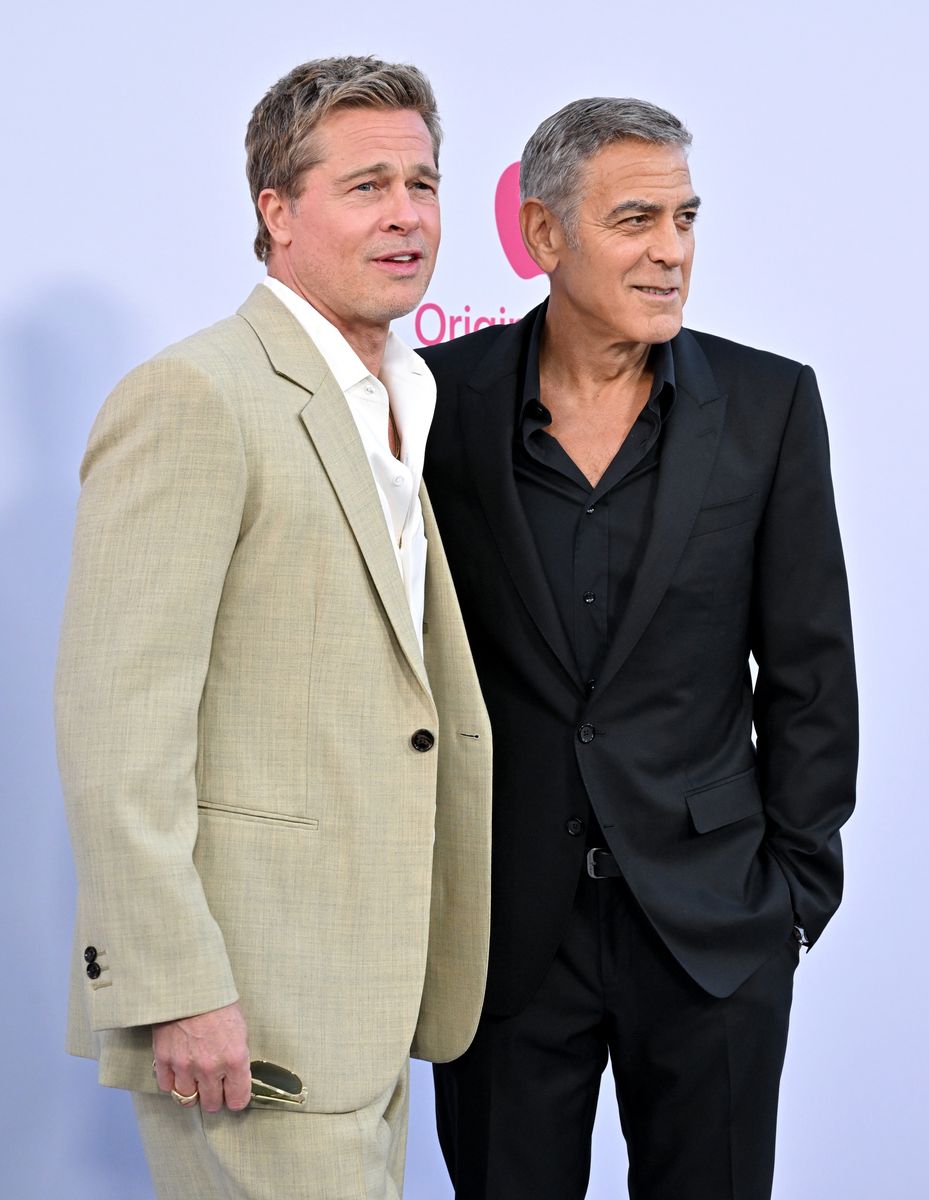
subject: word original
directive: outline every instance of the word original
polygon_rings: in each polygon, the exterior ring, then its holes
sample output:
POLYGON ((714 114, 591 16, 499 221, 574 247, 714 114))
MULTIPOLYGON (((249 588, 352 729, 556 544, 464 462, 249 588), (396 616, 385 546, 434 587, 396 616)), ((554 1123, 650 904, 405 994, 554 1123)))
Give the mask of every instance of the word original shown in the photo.
POLYGON ((514 323, 520 318, 508 317, 504 306, 500 306, 499 316, 493 317, 482 315, 472 318, 470 305, 463 305, 463 313, 459 314, 448 313, 438 304, 430 302, 420 306, 415 313, 415 333, 421 345, 432 346, 446 340, 451 340, 489 326, 514 323))

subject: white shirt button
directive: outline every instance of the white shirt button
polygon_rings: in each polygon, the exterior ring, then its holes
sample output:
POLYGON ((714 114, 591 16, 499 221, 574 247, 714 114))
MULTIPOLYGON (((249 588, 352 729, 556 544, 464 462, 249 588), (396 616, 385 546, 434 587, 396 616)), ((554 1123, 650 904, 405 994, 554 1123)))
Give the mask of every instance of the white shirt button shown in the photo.
POLYGON ((403 476, 397 474, 392 481, 394 486, 398 487, 402 485, 404 481, 403 476))

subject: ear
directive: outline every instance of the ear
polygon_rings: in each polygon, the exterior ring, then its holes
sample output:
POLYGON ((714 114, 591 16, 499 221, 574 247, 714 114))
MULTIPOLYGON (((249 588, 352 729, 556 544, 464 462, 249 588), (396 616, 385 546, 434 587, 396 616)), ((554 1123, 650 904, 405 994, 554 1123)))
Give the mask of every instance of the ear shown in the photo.
POLYGON ((536 198, 527 198, 521 205, 519 217, 522 236, 528 253, 545 274, 551 274, 557 266, 565 243, 564 233, 558 218, 542 201, 536 198))
POLYGON ((258 195, 257 206, 266 226, 271 239, 275 246, 289 246, 292 241, 291 225, 293 217, 290 201, 271 188, 265 188, 258 195))

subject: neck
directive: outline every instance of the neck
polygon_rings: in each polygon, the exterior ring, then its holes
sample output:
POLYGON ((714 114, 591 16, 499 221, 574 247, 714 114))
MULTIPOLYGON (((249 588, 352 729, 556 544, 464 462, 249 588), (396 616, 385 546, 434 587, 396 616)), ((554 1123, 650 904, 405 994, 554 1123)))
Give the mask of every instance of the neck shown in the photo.
POLYGON ((389 322, 367 322, 360 318, 347 319, 332 310, 304 289, 285 263, 268 262, 268 275, 277 279, 306 301, 339 331, 371 374, 379 379, 389 331, 389 322))
POLYGON ((372 376, 379 379, 389 330, 388 326, 378 329, 373 329, 369 326, 359 327, 347 324, 324 313, 328 320, 337 327, 372 376))
POLYGON ((559 391, 574 396, 578 405, 600 404, 604 390, 617 391, 637 390, 650 374, 648 363, 650 344, 618 341, 614 331, 591 322, 586 314, 580 313, 554 293, 550 297, 540 350, 540 373, 544 380, 559 391))

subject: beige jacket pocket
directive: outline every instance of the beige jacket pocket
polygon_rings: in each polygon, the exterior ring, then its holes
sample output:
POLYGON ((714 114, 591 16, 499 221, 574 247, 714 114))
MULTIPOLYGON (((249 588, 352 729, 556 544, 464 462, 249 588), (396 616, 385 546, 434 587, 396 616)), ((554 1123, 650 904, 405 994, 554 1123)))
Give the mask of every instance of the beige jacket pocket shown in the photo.
POLYGON ((317 830, 319 826, 319 819, 225 804, 215 803, 204 800, 198 800, 198 809, 208 813, 251 821, 257 821, 275 825, 288 825, 300 827, 313 831, 317 830))

